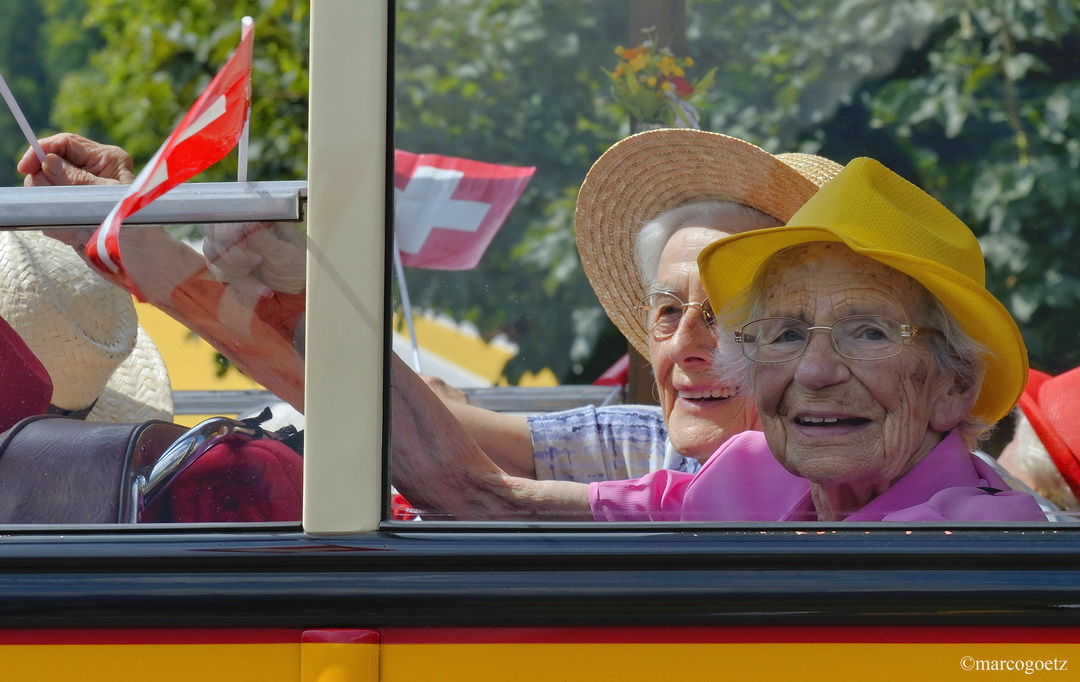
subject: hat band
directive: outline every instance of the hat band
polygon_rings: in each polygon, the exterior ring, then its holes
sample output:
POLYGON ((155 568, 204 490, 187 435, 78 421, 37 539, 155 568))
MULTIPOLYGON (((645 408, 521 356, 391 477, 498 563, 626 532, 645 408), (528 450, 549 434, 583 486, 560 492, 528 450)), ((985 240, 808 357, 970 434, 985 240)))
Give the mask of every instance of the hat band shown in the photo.
POLYGON ((57 415, 81 420, 85 420, 98 401, 95 399, 90 405, 84 408, 69 410, 58 407, 54 404, 50 404, 47 410, 47 414, 57 415))

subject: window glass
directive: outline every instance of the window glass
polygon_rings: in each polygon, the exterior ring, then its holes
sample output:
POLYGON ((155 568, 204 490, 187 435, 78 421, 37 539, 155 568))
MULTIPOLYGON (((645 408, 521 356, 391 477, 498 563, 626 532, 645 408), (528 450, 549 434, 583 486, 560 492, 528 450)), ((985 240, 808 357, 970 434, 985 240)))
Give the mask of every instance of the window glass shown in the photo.
POLYGON ((4 192, 3 246, 6 277, 3 317, 12 327, 4 378, 11 385, 8 420, 3 453, 4 507, 0 523, 210 522, 301 521, 302 437, 291 432, 303 429, 306 228, 302 221, 306 192, 309 5, 258 7, 253 26, 241 31, 244 7, 186 8, 182 14, 151 5, 72 3, 43 7, 12 3, 10 23, 21 27, 0 65, 25 120, 4 116, 6 157, 18 159, 30 138, 41 137, 39 148, 8 169, 4 192), (153 168, 136 196, 147 196, 163 182, 193 179, 124 221, 118 236, 103 230, 91 237, 143 168, 153 168), (154 155, 175 129, 179 153, 154 155), (40 47, 41 60, 23 60, 29 45, 40 47), (82 22, 73 34, 72 16, 82 22))
MULTIPOLYGON (((803 358, 753 366, 754 381, 812 363, 836 320, 853 315, 886 316, 890 326, 841 330, 857 339, 915 325, 923 332, 888 340, 900 354, 877 352, 874 359, 843 357, 853 339, 833 340, 831 362, 855 378, 829 406, 788 412, 792 395, 776 377, 764 425, 775 438, 841 439, 870 429, 879 434, 858 446, 878 462, 828 474, 774 455, 752 436, 763 463, 752 470, 784 481, 788 470, 860 483, 793 488, 765 505, 785 513, 695 520, 838 520, 862 509, 929 456, 952 447, 970 480, 964 485, 932 484, 919 503, 946 489, 972 500, 940 499, 913 516, 902 516, 906 503, 866 519, 1034 521, 1071 519, 1080 481, 1052 410, 1071 410, 1065 391, 1078 358, 1071 339, 1076 273, 1067 257, 1075 211, 1057 188, 1072 164, 1067 131, 1076 124, 1064 103, 1076 86, 1066 45, 1079 17, 1046 11, 1054 2, 1019 8, 1007 22, 997 3, 802 3, 794 13, 770 3, 717 2, 447 3, 418 0, 395 3, 394 125, 397 250, 404 266, 393 282, 393 353, 421 375, 468 430, 468 439, 432 415, 438 405, 399 395, 395 448, 423 449, 425 457, 393 459, 392 519, 638 519, 625 505, 647 505, 650 518, 678 520, 688 479, 732 433, 760 428, 751 411, 732 407, 751 396, 750 378, 711 369, 750 366, 733 341, 733 331, 757 317, 791 317, 808 330, 803 358), (683 268, 722 233, 784 224, 838 171, 860 157, 874 158, 894 175, 921 188, 960 219, 969 266, 946 266, 970 280, 998 323, 977 332, 978 315, 952 299, 926 274, 946 256, 921 253, 937 264, 913 271, 879 260, 897 280, 891 294, 852 301, 807 318, 806 300, 784 300, 753 315, 711 294, 683 268), (488 485, 500 475, 480 453, 487 453, 506 474, 545 480, 536 495, 566 501, 566 480, 587 483, 655 474, 646 494, 614 486, 615 513, 597 513, 605 500, 595 486, 583 509, 521 503, 513 487, 495 484, 490 503, 453 498, 454 485, 488 485), (933 418, 946 410, 920 382, 925 372, 938 372, 947 355, 989 358, 988 378, 954 420, 933 418), (521 194, 504 178, 502 201, 513 204, 488 243, 472 214, 485 200, 468 173, 471 161, 500 166, 505 174, 534 168, 521 194), (637 231, 660 212, 701 198, 735 200, 766 215, 680 215, 673 227, 714 228, 641 243, 642 275, 634 246, 637 231), (726 134, 756 146, 756 159, 798 173, 790 185, 748 170, 748 161, 720 143, 633 142, 631 135, 672 127, 726 134), (1023 512, 955 511, 981 495, 997 510, 1017 501, 1023 512), (464 267, 445 253, 453 247, 483 254, 464 267), (958 328, 991 350, 988 356, 957 343, 958 328), (439 483, 414 489, 425 503, 410 504, 407 477, 439 483), (715 317, 712 341, 686 341, 715 317), (736 360, 718 360, 717 338, 730 345, 736 360), (680 257, 665 257, 665 245, 682 249, 680 257), (1023 395, 1024 412, 1009 407, 1023 395)), ((796 273, 793 280, 829 287, 818 274, 796 273)))

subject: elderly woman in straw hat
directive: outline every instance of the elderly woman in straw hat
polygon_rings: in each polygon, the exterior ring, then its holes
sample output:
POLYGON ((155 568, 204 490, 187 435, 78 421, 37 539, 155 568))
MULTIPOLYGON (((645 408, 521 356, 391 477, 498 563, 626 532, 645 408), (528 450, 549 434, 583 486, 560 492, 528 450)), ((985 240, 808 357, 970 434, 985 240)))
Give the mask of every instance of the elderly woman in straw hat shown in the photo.
MULTIPOLYGON (((444 438, 469 475, 439 478, 438 491, 426 483, 433 458, 407 451, 421 445, 412 438, 395 444, 395 484, 412 501, 457 517, 505 518, 526 517, 591 518, 600 520, 835 521, 1033 521, 1046 519, 1031 495, 1010 490, 994 470, 970 453, 980 437, 1016 403, 1027 377, 1026 349, 1013 319, 985 287, 982 254, 972 232, 934 199, 871 159, 855 159, 783 226, 722 238, 698 257, 706 292, 715 300, 736 301, 724 315, 741 321, 733 338, 755 396, 764 432, 745 432, 726 441, 695 476, 663 471, 639 479, 582 485, 509 479, 466 442, 444 438)), ((395 366, 396 378, 408 387, 411 378, 395 366)), ((395 408, 406 401, 395 394, 395 408)))
POLYGON ((756 427, 756 415, 745 390, 718 382, 712 366, 716 337, 706 323, 713 311, 697 275, 696 257, 703 247, 722 236, 782 224, 841 167, 822 157, 800 154, 772 154, 736 138, 699 130, 663 129, 631 136, 610 147, 591 168, 578 195, 575 228, 581 263, 603 308, 627 339, 651 363, 661 410, 645 406, 588 407, 529 417, 497 414, 450 400, 444 401, 482 448, 506 472, 529 478, 586 482, 637 477, 662 468, 694 472, 729 435, 756 427))

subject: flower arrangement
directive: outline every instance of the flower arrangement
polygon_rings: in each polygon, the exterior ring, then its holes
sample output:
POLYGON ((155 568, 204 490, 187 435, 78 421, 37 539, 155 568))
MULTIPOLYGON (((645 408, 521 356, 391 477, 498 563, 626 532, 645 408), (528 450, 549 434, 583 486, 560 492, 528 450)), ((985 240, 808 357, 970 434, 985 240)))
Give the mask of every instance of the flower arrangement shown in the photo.
POLYGON ((695 106, 714 83, 715 67, 693 82, 687 80, 686 70, 695 64, 691 57, 676 57, 669 47, 657 47, 654 30, 647 30, 645 41, 633 48, 615 47, 618 62, 613 71, 602 69, 612 82, 613 103, 639 123, 657 123, 670 126, 698 128, 698 114, 695 106))

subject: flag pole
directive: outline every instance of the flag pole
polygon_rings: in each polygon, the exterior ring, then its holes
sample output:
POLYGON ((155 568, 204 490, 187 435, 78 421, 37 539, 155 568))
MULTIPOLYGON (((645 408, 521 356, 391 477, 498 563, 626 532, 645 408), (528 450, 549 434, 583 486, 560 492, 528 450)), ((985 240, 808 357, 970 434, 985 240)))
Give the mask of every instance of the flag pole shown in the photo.
POLYGON ((0 91, 7 104, 9 109, 15 118, 22 132, 42 164, 45 162, 45 154, 22 111, 2 75, 0 75, 0 91))
POLYGON ((248 175, 248 146, 250 119, 250 108, 243 126, 239 144, 239 149, 238 170, 237 179, 239 183, 246 183, 248 175))
POLYGON ((395 233, 393 245, 394 267, 401 294, 403 310, 412 346, 413 353, 414 369, 417 373, 422 373, 421 363, 418 344, 414 326, 411 305, 405 279, 402 261, 395 233))
MULTIPOLYGON (((239 183, 246 183, 248 176, 248 154, 249 132, 251 112, 251 103, 249 102, 240 138, 238 144, 238 173, 237 178, 239 183)), ((245 28, 253 24, 253 20, 249 15, 242 18, 242 35, 245 28)))

